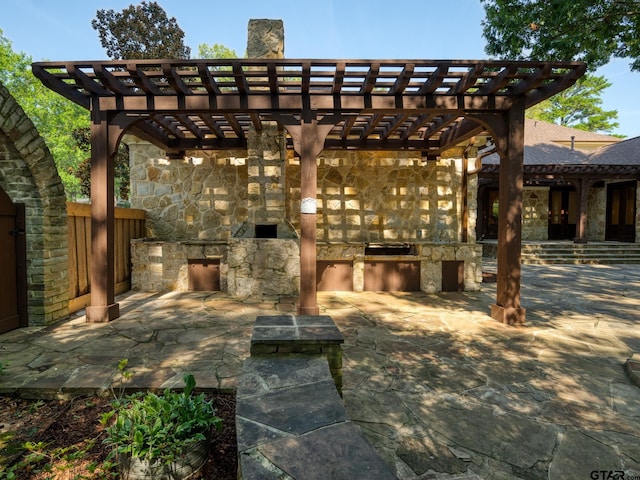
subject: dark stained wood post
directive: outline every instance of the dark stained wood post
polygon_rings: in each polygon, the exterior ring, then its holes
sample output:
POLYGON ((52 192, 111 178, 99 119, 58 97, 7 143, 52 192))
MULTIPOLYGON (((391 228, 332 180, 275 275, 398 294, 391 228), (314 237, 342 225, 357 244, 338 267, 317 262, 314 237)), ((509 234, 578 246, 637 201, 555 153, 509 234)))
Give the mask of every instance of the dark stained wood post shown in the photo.
POLYGON ((115 226, 114 219, 115 208, 114 185, 114 158, 122 128, 116 123, 110 126, 108 113, 92 107, 91 136, 91 296, 91 302, 86 311, 87 321, 91 323, 107 322, 119 317, 119 306, 115 301, 115 284, 114 261, 115 256, 114 235, 115 226))
POLYGON ((578 183, 579 193, 579 203, 577 219, 578 218, 576 229, 576 235, 574 239, 574 243, 585 244, 587 243, 587 227, 588 205, 588 195, 591 185, 591 181, 587 178, 581 178, 578 183))
POLYGON ((316 225, 317 221, 316 208, 317 182, 317 157, 324 147, 324 142, 333 125, 329 124, 319 124, 312 112, 304 112, 300 125, 287 125, 286 127, 292 137, 295 151, 300 155, 301 177, 300 264, 300 300, 298 308, 298 315, 319 315, 319 309, 317 303, 316 280, 316 225))
POLYGON ((505 324, 524 324, 526 311, 520 305, 521 269, 522 209, 523 179, 524 137, 524 98, 515 99, 513 107, 503 114, 505 135, 499 135, 496 142, 500 156, 499 190, 498 241, 497 276, 497 303, 491 306, 491 317, 505 324))

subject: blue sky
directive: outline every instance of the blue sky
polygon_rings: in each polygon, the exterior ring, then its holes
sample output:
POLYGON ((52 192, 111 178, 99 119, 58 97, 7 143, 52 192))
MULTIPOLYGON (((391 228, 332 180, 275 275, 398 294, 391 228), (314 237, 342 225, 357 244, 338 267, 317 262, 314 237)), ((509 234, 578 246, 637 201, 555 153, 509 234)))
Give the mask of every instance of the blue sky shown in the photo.
MULTIPOLYGON (((486 59, 481 26, 484 12, 479 0, 383 0, 329 0, 312 2, 301 0, 244 0, 235 2, 210 0, 157 0, 169 16, 174 16, 186 35, 185 43, 196 53, 199 44, 221 44, 236 51, 242 57, 246 48, 248 20, 254 18, 283 19, 285 31, 285 56, 289 58, 402 59, 486 59)), ((14 50, 25 52, 35 60, 86 60, 107 59, 106 54, 91 23, 98 9, 122 10, 137 0, 2 0, 0 24, 4 36, 12 42, 14 50)), ((603 96, 604 108, 618 110, 620 127, 614 132, 629 136, 640 136, 640 97, 635 93, 640 85, 640 73, 630 73, 627 59, 617 59, 596 72, 606 76, 613 85, 603 96)))

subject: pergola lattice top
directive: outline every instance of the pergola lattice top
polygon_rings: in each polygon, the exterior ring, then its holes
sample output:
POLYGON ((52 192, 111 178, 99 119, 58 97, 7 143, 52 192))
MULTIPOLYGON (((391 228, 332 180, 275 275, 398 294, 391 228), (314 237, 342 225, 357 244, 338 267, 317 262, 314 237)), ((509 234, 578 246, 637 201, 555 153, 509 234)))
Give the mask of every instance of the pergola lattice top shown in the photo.
POLYGON ((334 125, 325 142, 326 149, 418 150, 433 156, 481 131, 480 125, 467 117, 469 113, 507 111, 516 97, 524 96, 527 108, 571 86, 586 71, 583 63, 518 62, 500 61, 359 60, 225 59, 217 60, 142 60, 67 62, 41 62, 33 64, 33 72, 48 87, 85 108, 139 115, 141 120, 135 124, 135 133, 171 152, 200 148, 207 149, 246 148, 247 131, 252 127, 260 132, 262 121, 281 120, 283 115, 301 116, 313 112, 318 119, 334 125))

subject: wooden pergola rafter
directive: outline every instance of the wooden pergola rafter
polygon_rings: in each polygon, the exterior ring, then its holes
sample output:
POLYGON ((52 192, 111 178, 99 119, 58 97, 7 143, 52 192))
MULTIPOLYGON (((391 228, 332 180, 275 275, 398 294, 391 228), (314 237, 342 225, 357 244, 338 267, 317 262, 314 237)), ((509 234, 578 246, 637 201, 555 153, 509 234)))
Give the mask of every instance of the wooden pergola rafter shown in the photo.
MULTIPOLYGON (((33 63, 33 72, 48 87, 92 112, 92 202, 93 206, 92 303, 87 313, 91 321, 104 321, 119 316, 108 271, 112 231, 113 155, 125 129, 163 148, 171 155, 194 149, 223 149, 246 148, 250 129, 260 131, 263 121, 277 121, 288 133, 287 142, 301 157, 302 199, 316 199, 316 156, 324 149, 420 151, 427 158, 435 158, 448 149, 484 132, 493 136, 501 156, 500 178, 505 187, 501 205, 506 205, 502 227, 503 252, 498 259, 498 296, 493 315, 508 323, 523 322, 524 312, 520 307, 520 220, 522 177, 522 139, 525 109, 571 86, 586 71, 583 62, 540 62, 421 60, 216 59, 212 60, 140 60, 33 63)), ((315 290, 315 209, 301 213, 301 284, 300 313, 317 313, 315 290)))

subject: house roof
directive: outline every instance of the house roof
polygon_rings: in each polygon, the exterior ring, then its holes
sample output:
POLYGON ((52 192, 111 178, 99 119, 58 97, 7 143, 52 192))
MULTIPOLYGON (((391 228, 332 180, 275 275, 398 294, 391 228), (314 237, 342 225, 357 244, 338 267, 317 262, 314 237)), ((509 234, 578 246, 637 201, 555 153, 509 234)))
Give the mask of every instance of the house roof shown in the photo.
MULTIPOLYGON (((524 144, 524 165, 585 165, 593 163, 590 155, 595 149, 621 141, 616 137, 590 132, 532 119, 525 119, 524 144)), ((499 164, 499 156, 495 153, 483 158, 483 164, 499 164)))
MULTIPOLYGON (((609 178, 640 178, 640 136, 623 141, 616 137, 589 132, 530 119, 526 119, 524 137, 524 174, 527 179, 542 179, 546 181, 554 178, 583 177, 587 176, 600 179, 609 178)), ((493 177, 499 175, 499 155, 493 152, 482 159, 482 176, 493 177)))
POLYGON ((602 147, 590 154, 589 159, 590 163, 605 165, 640 165, 640 137, 635 137, 602 147))

